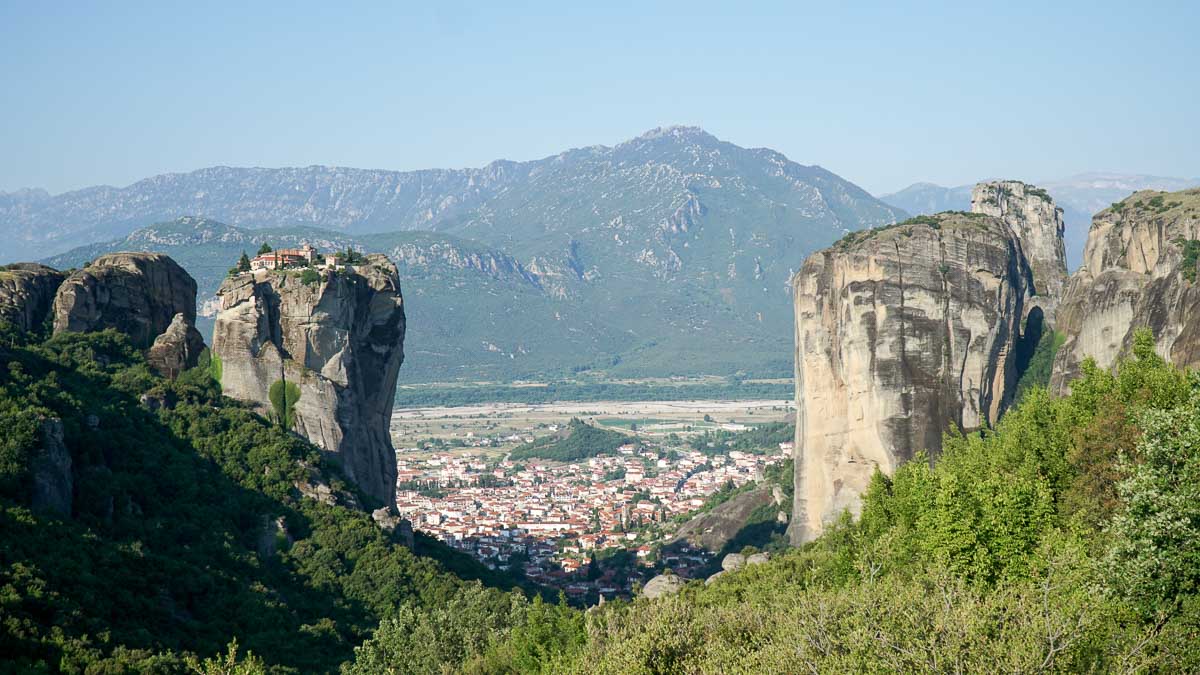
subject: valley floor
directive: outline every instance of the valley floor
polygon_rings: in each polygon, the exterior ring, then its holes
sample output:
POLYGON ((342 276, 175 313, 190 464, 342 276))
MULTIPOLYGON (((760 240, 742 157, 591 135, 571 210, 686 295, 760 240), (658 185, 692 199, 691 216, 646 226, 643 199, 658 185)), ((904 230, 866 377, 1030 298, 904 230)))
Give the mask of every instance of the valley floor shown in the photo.
POLYGON ((774 437, 742 452, 708 441, 746 436, 739 433, 755 427, 779 428, 792 416, 790 400, 737 401, 694 400, 690 401, 613 401, 542 404, 494 404, 396 410, 392 426, 399 466, 397 508, 419 529, 495 568, 504 569, 547 587, 563 589, 573 601, 591 605, 603 597, 631 597, 636 586, 667 567, 686 577, 707 569, 714 553, 680 543, 665 548, 678 526, 717 495, 763 479, 766 472, 790 456, 790 443, 774 437), (629 441, 615 453, 564 462, 544 459, 513 460, 511 451, 540 437, 560 433, 576 420, 627 434, 629 441))

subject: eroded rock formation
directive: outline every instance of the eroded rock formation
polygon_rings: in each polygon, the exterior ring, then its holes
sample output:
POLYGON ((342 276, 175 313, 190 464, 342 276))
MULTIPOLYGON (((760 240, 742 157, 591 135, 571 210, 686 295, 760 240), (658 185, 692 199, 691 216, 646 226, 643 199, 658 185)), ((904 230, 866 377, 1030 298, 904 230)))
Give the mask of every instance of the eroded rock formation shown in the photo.
POLYGON ((156 338, 146 354, 146 358, 151 367, 166 377, 173 378, 197 363, 198 357, 205 347, 203 339, 193 324, 188 322, 183 313, 177 313, 166 330, 156 338))
POLYGON ((916 218, 896 226, 853 233, 834 246, 809 257, 793 279, 796 328, 797 431, 795 457, 795 501, 789 535, 796 544, 817 537, 826 522, 844 510, 859 511, 859 498, 877 466, 887 474, 920 450, 940 451, 943 432, 949 427, 976 429, 994 422, 1011 400, 1017 378, 1018 347, 1036 273, 1024 250, 1023 235, 1004 219, 982 214, 949 213, 916 218))
POLYGON ((1035 307, 1041 308, 1048 323, 1053 324, 1056 308, 1061 298, 1068 278, 1065 256, 1063 209, 1057 207, 1046 191, 1020 181, 991 181, 977 184, 971 193, 971 212, 993 216, 1007 222, 1021 242, 1021 247, 1033 273, 1033 281, 1030 301, 1026 303, 1025 311, 1029 312, 1035 307))
POLYGON ((697 515, 679 527, 674 536, 668 543, 669 546, 685 541, 692 546, 704 549, 714 554, 720 552, 737 534, 744 527, 753 513, 758 509, 769 505, 782 506, 782 493, 776 496, 771 487, 764 485, 738 495, 722 503, 711 510, 697 515))
POLYGON ((113 328, 129 336, 135 346, 144 349, 149 348, 157 337, 167 331, 177 314, 182 314, 187 325, 194 325, 196 314, 195 305, 197 286, 193 278, 169 256, 152 253, 114 253, 99 257, 84 269, 74 272, 60 286, 54 301, 53 327, 56 334, 64 331, 87 332, 113 328))
POLYGON ((33 479, 32 505, 35 510, 51 512, 64 517, 69 517, 72 511, 73 489, 72 458, 64 442, 64 429, 62 421, 56 418, 42 420, 41 427, 41 446, 34 452, 30 466, 33 479))
POLYGON ((389 429, 398 371, 403 360, 405 316, 397 268, 383 255, 371 255, 360 265, 320 273, 319 279, 306 284, 297 271, 261 271, 227 279, 218 293, 221 308, 216 318, 212 349, 220 364, 222 387, 227 395, 257 404, 264 413, 272 414, 271 389, 296 385, 299 397, 285 414, 293 429, 323 449, 363 491, 390 506, 394 503, 396 464, 389 429))
POLYGON ((1200 260, 1200 188, 1171 193, 1142 190, 1094 216, 1081 268, 1073 274, 1059 310, 1058 330, 1067 337, 1057 354, 1050 388, 1065 393, 1086 358, 1093 358, 1101 368, 1110 368, 1130 349, 1135 329, 1148 326, 1155 335, 1157 352, 1178 366, 1200 367, 1200 288, 1197 284, 1197 265, 1200 260))
POLYGON ((152 253, 114 253, 101 256, 86 267, 70 275, 59 286, 53 302, 53 330, 55 334, 66 331, 87 332, 113 328, 127 335, 136 347, 147 350, 147 361, 162 375, 173 378, 185 369, 195 366, 205 343, 195 327, 197 286, 195 280, 169 256, 152 253))
POLYGON ((55 294, 65 278, 65 274, 46 266, 35 263, 17 263, 0 268, 0 321, 11 323, 21 330, 26 332, 39 329, 46 320, 53 305, 55 294))

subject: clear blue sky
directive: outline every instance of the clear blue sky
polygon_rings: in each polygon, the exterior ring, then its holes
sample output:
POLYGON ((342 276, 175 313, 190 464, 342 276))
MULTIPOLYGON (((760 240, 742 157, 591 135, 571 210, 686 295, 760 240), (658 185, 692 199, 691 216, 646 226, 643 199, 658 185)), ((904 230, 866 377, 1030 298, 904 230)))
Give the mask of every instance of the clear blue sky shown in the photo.
POLYGON ((571 147, 615 143, 662 124, 694 124, 738 145, 773 147, 799 162, 824 166, 878 194, 921 179, 953 185, 993 176, 1045 179, 1093 169, 1191 177, 1200 175, 1200 3, 939 3, 907 8, 835 3, 603 3, 591 10, 572 2, 407 5, 411 9, 341 3, 252 3, 0 2, 0 191, 35 185, 55 192, 95 184, 123 185, 156 173, 215 165, 268 166, 323 164, 396 169, 477 166, 498 158, 533 159, 571 147))

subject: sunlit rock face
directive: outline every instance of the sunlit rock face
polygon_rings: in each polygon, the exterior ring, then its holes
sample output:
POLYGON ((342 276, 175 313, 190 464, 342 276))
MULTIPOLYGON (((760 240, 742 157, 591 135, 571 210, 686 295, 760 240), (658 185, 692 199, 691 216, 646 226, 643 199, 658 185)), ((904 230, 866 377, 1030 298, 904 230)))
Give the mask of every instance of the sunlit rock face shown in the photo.
POLYGON ((177 314, 182 314, 186 324, 193 325, 196 317, 196 281, 169 256, 152 253, 114 253, 101 256, 86 267, 71 274, 58 289, 53 308, 53 327, 56 334, 64 331, 87 332, 113 328, 127 335, 134 345, 142 349, 149 348, 157 337, 166 332, 177 314))
POLYGON ((795 447, 795 504, 789 534, 795 544, 817 537, 827 522, 845 510, 858 513, 861 495, 876 468, 889 474, 920 450, 938 454, 945 429, 976 429, 993 423, 1011 401, 1017 378, 1017 355, 1035 275, 1020 233, 1004 219, 982 214, 949 213, 917 218, 894 227, 853 233, 834 246, 810 256, 793 279, 796 334, 797 429, 795 447))
POLYGON ((34 263, 17 263, 0 268, 0 321, 6 322, 26 332, 40 328, 47 318, 52 308, 55 294, 67 275, 52 268, 34 263))
POLYGON ((319 272, 318 279, 305 284, 298 271, 260 271, 226 279, 218 293, 220 304, 211 348, 218 360, 224 394, 256 404, 263 412, 271 413, 270 388, 279 381, 298 385, 300 395, 293 409, 292 428, 324 450, 363 491, 389 506, 393 504, 397 469, 389 428, 398 373, 404 357, 405 315, 397 269, 384 255, 371 255, 363 264, 319 272))
POLYGON ((1149 190, 1138 192, 1094 216, 1084 253, 1083 265, 1072 276, 1059 309, 1057 329, 1067 337, 1056 357, 1050 388, 1060 393, 1069 391, 1071 381, 1080 374, 1082 363, 1091 357, 1101 369, 1113 368, 1119 358, 1130 350, 1135 330, 1146 326, 1154 333, 1157 352, 1176 365, 1194 368, 1200 365, 1200 290, 1197 286, 1197 262, 1200 255, 1200 188, 1169 193, 1149 190))

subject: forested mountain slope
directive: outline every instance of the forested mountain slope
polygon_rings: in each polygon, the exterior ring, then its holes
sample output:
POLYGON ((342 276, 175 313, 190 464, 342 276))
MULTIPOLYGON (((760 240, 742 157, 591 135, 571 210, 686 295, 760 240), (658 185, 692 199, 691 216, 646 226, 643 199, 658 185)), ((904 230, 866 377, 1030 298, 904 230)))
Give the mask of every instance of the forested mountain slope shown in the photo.
POLYGON ((53 197, 28 195, 6 207, 0 198, 0 229, 14 244, 3 255, 30 258, 60 253, 81 242, 85 247, 54 258, 52 264, 69 267, 108 249, 165 251, 178 258, 207 289, 216 290, 216 275, 231 266, 247 240, 267 239, 277 245, 305 239, 387 253, 400 267, 414 314, 413 354, 428 353, 403 375, 415 380, 545 378, 586 371, 613 377, 746 373, 776 377, 791 372, 787 281, 798 260, 851 231, 893 223, 905 215, 823 168, 798 164, 771 150, 741 148, 692 127, 655 130, 613 147, 593 146, 530 162, 496 162, 482 169, 406 173, 320 167, 301 169, 211 169, 156 177, 125 188, 98 188, 53 197), (226 233, 207 222, 227 223, 233 229, 226 233), (200 245, 194 254, 178 247, 200 245))
MULTIPOLYGON (((410 607, 440 607, 470 588, 472 577, 506 589, 513 583, 419 534, 409 549, 402 532, 383 530, 364 509, 377 506, 322 459, 319 449, 221 396, 208 362, 170 382, 153 375, 126 337, 111 330, 88 334, 66 333, 47 340, 8 327, 0 340, 0 559, 0 672, 178 672, 187 653, 210 657, 235 639, 277 672, 331 672, 381 621, 410 607)), ((474 591, 490 609, 505 611, 522 600, 503 591, 474 591)))

